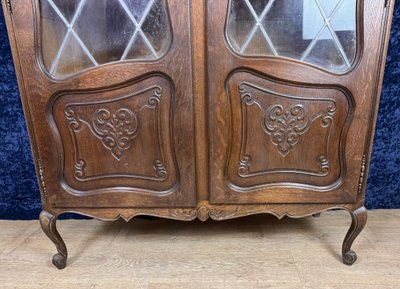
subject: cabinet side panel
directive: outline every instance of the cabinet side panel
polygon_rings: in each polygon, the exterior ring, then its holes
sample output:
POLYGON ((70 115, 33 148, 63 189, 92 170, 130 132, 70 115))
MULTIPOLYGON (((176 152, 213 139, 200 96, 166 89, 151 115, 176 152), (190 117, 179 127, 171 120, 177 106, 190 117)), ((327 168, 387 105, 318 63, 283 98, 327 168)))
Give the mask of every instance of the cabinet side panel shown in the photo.
POLYGON ((8 34, 9 41, 12 53, 13 61, 16 75, 23 108, 31 149, 34 161, 35 169, 41 195, 41 199, 44 206, 46 205, 47 201, 47 193, 45 193, 45 185, 40 178, 40 169, 38 165, 38 160, 37 143, 36 136, 28 103, 26 89, 22 72, 17 38, 16 36, 17 32, 13 22, 13 14, 10 14, 8 10, 9 9, 8 5, 10 5, 12 12, 14 5, 13 7, 15 1, 7 3, 7 1, 1 1, 5 20, 8 34))
POLYGON ((360 206, 364 205, 368 172, 369 172, 370 162, 372 151, 375 133, 377 119, 382 90, 383 79, 384 75, 390 35, 393 16, 395 4, 396 0, 386 0, 386 4, 385 12, 382 19, 383 23, 380 40, 380 44, 379 65, 377 66, 376 83, 374 94, 373 108, 371 111, 369 129, 367 141, 365 145, 365 161, 366 165, 363 173, 364 177, 360 178, 358 196, 358 205, 360 206))

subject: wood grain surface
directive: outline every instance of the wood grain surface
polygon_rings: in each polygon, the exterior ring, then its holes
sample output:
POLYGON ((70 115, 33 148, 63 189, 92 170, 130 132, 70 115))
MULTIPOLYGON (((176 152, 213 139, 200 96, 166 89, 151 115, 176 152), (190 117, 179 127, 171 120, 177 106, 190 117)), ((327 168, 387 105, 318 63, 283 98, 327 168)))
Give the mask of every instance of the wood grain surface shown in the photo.
POLYGON ((285 218, 280 221, 272 216, 261 215, 220 222, 182 222, 160 219, 153 220, 135 219, 128 223, 118 221, 113 223, 93 220, 77 220, 59 221, 59 228, 70 248, 67 268, 59 272, 51 263, 52 244, 42 232, 37 221, 0 221, 0 287, 5 289, 16 288, 74 288, 114 288, 156 289, 173 288, 212 288, 275 288, 318 289, 329 288, 380 289, 397 288, 400 281, 400 241, 400 210, 370 211, 368 224, 356 242, 360 260, 351 267, 342 265, 340 251, 341 241, 349 225, 349 215, 342 211, 325 212, 318 218, 289 219, 285 218))

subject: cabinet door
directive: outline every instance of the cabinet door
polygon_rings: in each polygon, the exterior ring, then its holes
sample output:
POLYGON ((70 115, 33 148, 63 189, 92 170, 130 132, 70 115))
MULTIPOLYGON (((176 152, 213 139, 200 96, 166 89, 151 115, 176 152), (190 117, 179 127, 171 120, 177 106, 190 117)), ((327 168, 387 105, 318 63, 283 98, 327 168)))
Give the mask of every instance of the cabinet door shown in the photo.
POLYGON ((193 110, 191 84, 190 31, 189 1, 170 0, 12 0, 13 12, 12 18, 23 83, 24 102, 30 124, 45 202, 56 207, 137 207, 194 206, 196 201, 195 192, 193 110))
POLYGON ((209 114, 211 203, 354 203, 361 192, 364 179, 360 175, 369 156, 370 142, 381 76, 384 36, 389 12, 385 5, 387 1, 365 0, 223 0, 207 2, 207 13, 209 114))

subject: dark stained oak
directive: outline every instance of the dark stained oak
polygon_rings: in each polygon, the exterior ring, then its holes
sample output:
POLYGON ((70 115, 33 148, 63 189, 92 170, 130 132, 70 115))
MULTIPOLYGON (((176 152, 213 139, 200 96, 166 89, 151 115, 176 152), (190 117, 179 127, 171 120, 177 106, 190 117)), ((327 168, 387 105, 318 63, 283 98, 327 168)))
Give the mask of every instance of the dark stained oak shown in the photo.
POLYGON ((41 43, 40 0, 10 0, 11 14, 7 11, 7 1, 2 1, 25 115, 39 182, 43 209, 39 219, 43 230, 56 246, 58 252, 53 259, 53 264, 61 270, 67 264, 67 249, 56 228, 56 220, 62 213, 73 212, 103 220, 131 219, 143 215, 186 221, 195 220, 223 220, 264 213, 274 214, 277 218, 315 216, 330 209, 342 209, 351 212, 352 224, 343 244, 343 262, 349 266, 356 261, 356 254, 350 248, 365 225, 368 216, 364 205, 366 181, 381 90, 389 32, 394 4, 393 0, 357 0, 356 50, 354 62, 347 71, 336 73, 311 64, 283 57, 242 57, 230 48, 225 33, 229 0, 165 0, 172 35, 170 46, 158 60, 127 60, 108 63, 86 69, 80 61, 73 63, 77 73, 59 79, 54 77, 46 70, 42 52, 56 50, 56 44, 41 43), (294 130, 290 131, 288 122, 293 123, 294 130))

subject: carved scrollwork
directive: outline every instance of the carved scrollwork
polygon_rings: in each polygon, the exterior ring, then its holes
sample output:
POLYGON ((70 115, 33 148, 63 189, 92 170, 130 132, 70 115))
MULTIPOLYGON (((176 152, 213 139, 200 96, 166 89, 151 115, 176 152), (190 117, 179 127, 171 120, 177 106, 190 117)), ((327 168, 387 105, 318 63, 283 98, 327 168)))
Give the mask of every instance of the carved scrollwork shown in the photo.
POLYGON ((264 131, 271 136, 272 143, 277 146, 280 153, 283 157, 288 155, 294 145, 298 143, 300 135, 304 134, 309 129, 311 121, 302 105, 295 105, 286 109, 281 105, 274 105, 267 110, 264 115, 264 131))
POLYGON ((230 211, 228 210, 224 210, 222 209, 220 210, 215 207, 210 207, 203 205, 197 208, 197 209, 192 211, 192 215, 193 213, 198 219, 202 221, 206 221, 210 218, 214 220, 219 220, 233 218, 239 213, 237 207, 236 207, 230 211))
POLYGON ((246 155, 241 158, 239 162, 238 172, 239 176, 246 175, 249 173, 249 168, 251 164, 251 157, 246 155))
POLYGON ((321 172, 326 174, 329 173, 330 169, 330 162, 327 157, 328 156, 323 155, 319 155, 321 156, 318 156, 318 162, 320 165, 321 172))
MULTIPOLYGON (((139 122, 136 114, 127 108, 122 108, 113 113, 111 113, 109 109, 101 108, 94 113, 92 120, 91 128, 95 136, 101 140, 105 148, 109 149, 117 160, 121 160, 122 157, 125 151, 129 149, 138 131, 139 122)), ((78 132, 81 128, 82 123, 74 109, 67 107, 64 112, 65 116, 68 121, 69 125, 73 132, 78 132)), ((84 160, 77 160, 75 167, 76 168, 75 175, 82 177, 85 164, 84 160)))
POLYGON ((81 160, 77 160, 74 167, 75 167, 75 169, 74 173, 75 177, 79 179, 84 177, 85 175, 84 169, 86 166, 86 162, 84 160, 80 159, 81 160))
MULTIPOLYGON (((294 216, 285 209, 279 210, 272 210, 269 205, 251 207, 253 206, 248 207, 244 206, 214 206, 202 205, 197 208, 185 213, 189 216, 193 218, 197 218, 201 221, 206 221, 211 218, 212 219, 218 221, 241 217, 257 214, 266 213, 274 215, 278 218, 281 219, 286 216, 294 216)), ((182 218, 182 212, 179 212, 179 218, 182 218)), ((304 216, 312 213, 312 211, 309 213, 305 213, 304 216)), ((173 217, 175 218, 178 216, 174 215, 173 217)))
POLYGON ((241 98, 244 102, 247 105, 251 105, 255 103, 255 99, 253 98, 252 94, 247 91, 246 88, 246 84, 244 83, 240 83, 238 87, 238 89, 241 94, 241 98))
MULTIPOLYGON (((122 159, 126 151, 130 149, 134 140, 138 133, 140 124, 139 115, 145 108, 154 110, 154 117, 156 124, 160 115, 159 107, 162 95, 162 88, 159 86, 154 86, 150 95, 140 108, 136 108, 135 112, 131 109, 135 107, 134 101, 132 107, 126 105, 116 110, 102 106, 98 107, 89 113, 85 112, 82 105, 69 105, 64 110, 64 114, 69 126, 75 151, 74 174, 75 179, 80 181, 85 180, 92 180, 97 177, 92 176, 88 176, 85 172, 88 166, 87 162, 82 158, 77 147, 78 145, 77 134, 83 129, 83 125, 87 126, 96 138, 100 140, 103 146, 110 151, 112 156, 118 161, 122 159)), ((160 181, 165 180, 168 176, 167 167, 162 156, 162 148, 158 147, 161 158, 158 158, 153 161, 154 176, 130 175, 160 181)), ((158 128, 156 128, 156 133, 159 133, 158 128)), ((127 176, 122 173, 121 176, 127 176)))
POLYGON ((172 219, 181 220, 185 220, 189 221, 193 220, 197 218, 197 210, 189 209, 168 209, 168 217, 172 219))
MULTIPOLYGON (((271 136, 271 142, 278 147, 279 153, 285 158, 290 152, 293 146, 299 142, 300 136, 307 132, 314 121, 319 118, 323 128, 327 128, 331 126, 335 114, 337 110, 336 102, 332 100, 322 100, 328 103, 325 111, 321 111, 317 114, 307 111, 301 103, 290 105, 273 104, 266 108, 264 108, 255 95, 249 91, 249 88, 255 88, 259 90, 264 91, 263 89, 255 85, 245 82, 241 82, 237 87, 244 105, 249 106, 255 104, 264 111, 263 128, 266 133, 271 136)), ((291 99, 297 99, 295 97, 284 95, 279 95, 279 96, 291 99)), ((266 91, 272 95, 276 95, 276 93, 270 91, 266 91)), ((241 159, 239 163, 243 163, 247 159, 241 159)))
POLYGON ((238 91, 241 97, 243 131, 237 173, 241 177, 259 176, 263 174, 272 173, 294 172, 295 169, 288 168, 257 171, 251 171, 252 157, 248 152, 246 148, 248 134, 247 133, 249 124, 248 120, 250 115, 248 107, 252 106, 257 107, 262 111, 263 115, 261 122, 263 131, 270 136, 270 140, 273 145, 277 147, 278 153, 283 157, 288 156, 294 146, 301 141, 301 136, 307 133, 311 128, 313 124, 318 124, 325 129, 325 151, 316 156, 317 170, 313 169, 309 170, 302 170, 305 174, 319 176, 327 176, 330 172, 331 166, 328 147, 332 124, 337 110, 337 105, 336 100, 320 98, 309 98, 286 95, 277 93, 247 82, 242 82, 238 84, 238 91), (266 93, 269 97, 257 95, 257 91, 266 93), (283 98, 284 102, 275 102, 273 98, 283 98))
MULTIPOLYGON (((110 150, 112 155, 116 160, 120 161, 125 153, 132 145, 132 141, 137 135, 139 128, 139 119, 136 113, 129 108, 123 107, 113 112, 112 109, 101 107, 96 109, 93 113, 88 116, 80 115, 83 111, 79 111, 79 106, 67 106, 64 111, 65 117, 71 130, 72 140, 76 148, 77 146, 76 134, 82 129, 82 124, 86 124, 96 138, 100 139, 102 144, 106 149, 110 150)), ((140 110, 141 112, 144 108, 155 109, 156 118, 159 113, 158 107, 161 101, 162 93, 162 88, 154 85, 152 93, 140 110)), ((80 158, 78 150, 76 150, 75 154, 74 175, 76 179, 81 180, 85 178, 85 169, 87 165, 86 161, 80 158)), ((167 177, 167 167, 163 160, 157 159, 153 162, 153 166, 155 173, 155 177, 159 180, 165 180, 167 177)))
POLYGON ((64 112, 66 118, 68 122, 71 129, 75 132, 79 131, 81 126, 81 122, 78 118, 75 111, 71 108, 67 107, 64 112))
POLYGON ((127 108, 122 108, 113 113, 111 113, 109 109, 101 108, 96 111, 93 117, 92 123, 93 131, 97 137, 101 140, 104 146, 111 151, 113 156, 120 161, 126 151, 131 147, 132 141, 136 136, 139 124, 136 114, 127 108))
POLYGON ((197 210, 196 212, 197 216, 198 219, 204 222, 210 218, 210 209, 208 207, 204 206, 200 206, 197 210))
POLYGON ((140 192, 142 198, 171 194, 175 192, 178 186, 179 178, 177 165, 179 157, 174 146, 172 128, 174 101, 175 95, 173 81, 158 73, 144 78, 137 78, 114 86, 89 89, 82 91, 66 90, 54 95, 47 109, 49 122, 56 140, 57 149, 62 167, 60 173, 64 187, 71 195, 101 195, 103 189, 114 192, 113 188, 118 187, 130 192, 140 192))
POLYGON ((148 100, 147 108, 156 108, 157 106, 161 101, 162 91, 161 87, 158 87, 158 86, 154 89, 153 93, 148 100))
POLYGON ((331 126, 333 119, 334 114, 335 114, 337 109, 336 104, 333 100, 327 108, 326 113, 323 114, 321 118, 321 126, 325 128, 331 126))
POLYGON ((156 174, 156 176, 160 178, 161 179, 166 179, 167 177, 167 169, 165 164, 160 160, 155 160, 154 162, 154 166, 153 166, 155 170, 156 174))

